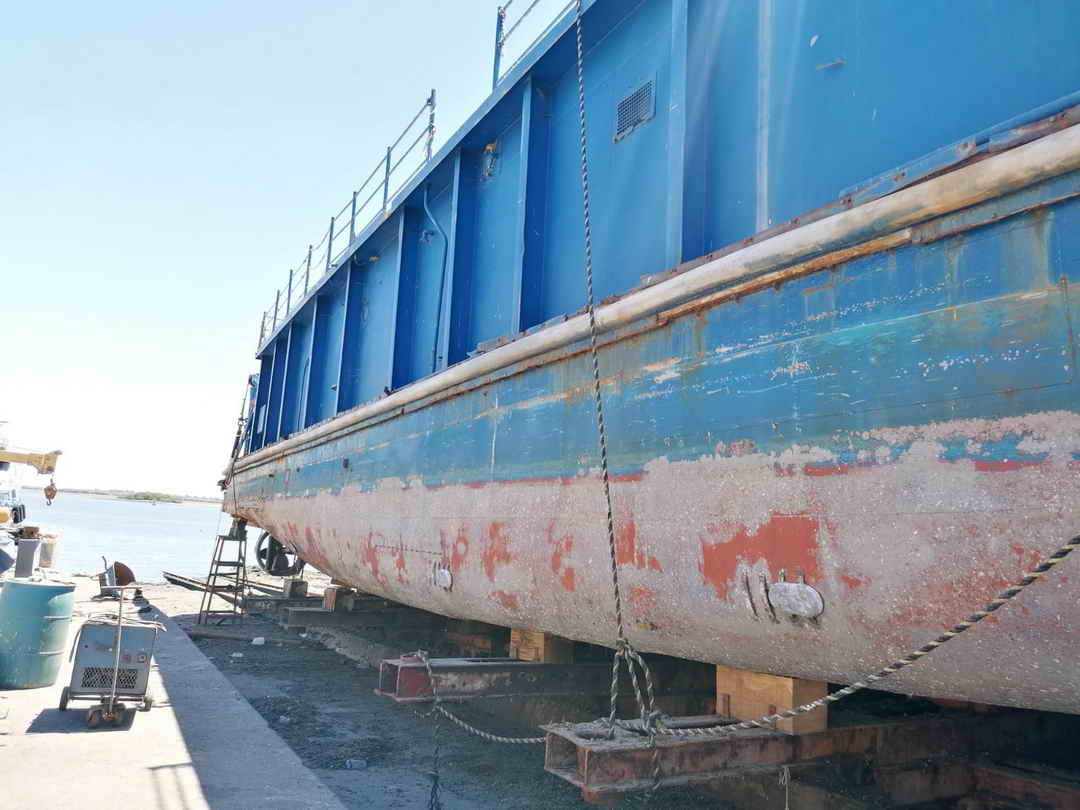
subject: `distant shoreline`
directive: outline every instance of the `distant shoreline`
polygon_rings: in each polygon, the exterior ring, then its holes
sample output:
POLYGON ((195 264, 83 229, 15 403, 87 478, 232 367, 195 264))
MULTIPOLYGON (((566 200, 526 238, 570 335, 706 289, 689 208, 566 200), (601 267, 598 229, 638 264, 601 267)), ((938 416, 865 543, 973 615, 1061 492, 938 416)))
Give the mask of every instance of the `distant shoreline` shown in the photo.
MULTIPOLYGON (((168 493, 154 493, 129 490, 110 490, 63 488, 59 490, 58 496, 65 494, 79 494, 124 501, 151 503, 200 503, 217 505, 222 502, 220 498, 213 498, 185 495, 176 495, 168 493)), ((34 486, 23 486, 24 489, 42 490, 44 487, 34 486)))

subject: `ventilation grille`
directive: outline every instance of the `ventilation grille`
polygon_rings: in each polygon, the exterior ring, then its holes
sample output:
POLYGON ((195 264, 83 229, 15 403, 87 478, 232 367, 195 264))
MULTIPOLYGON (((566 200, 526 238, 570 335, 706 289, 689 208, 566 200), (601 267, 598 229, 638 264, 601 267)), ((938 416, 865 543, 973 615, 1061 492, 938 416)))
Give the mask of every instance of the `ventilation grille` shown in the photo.
POLYGON ((655 105, 654 80, 650 80, 627 95, 618 102, 616 113, 616 125, 614 141, 619 141, 633 132, 636 128, 654 117, 655 111, 655 105))
MULTIPOLYGON (((111 689, 113 680, 113 667, 88 667, 82 672, 81 688, 88 689, 111 689)), ((137 680, 138 670, 131 668, 120 668, 117 683, 117 689, 135 689, 137 680)))

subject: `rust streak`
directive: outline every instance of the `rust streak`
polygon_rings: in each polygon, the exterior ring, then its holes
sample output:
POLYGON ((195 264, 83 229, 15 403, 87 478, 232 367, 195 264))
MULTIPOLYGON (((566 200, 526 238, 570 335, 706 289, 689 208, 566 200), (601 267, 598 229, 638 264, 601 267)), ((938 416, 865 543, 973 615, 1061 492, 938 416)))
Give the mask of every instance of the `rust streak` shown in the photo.
POLYGON ((828 253, 818 257, 778 271, 771 272, 745 282, 731 286, 681 305, 658 313, 656 317, 659 323, 664 323, 687 314, 710 308, 731 299, 736 298, 854 259, 893 249, 912 242, 912 228, 905 228, 891 234, 850 247, 828 253))

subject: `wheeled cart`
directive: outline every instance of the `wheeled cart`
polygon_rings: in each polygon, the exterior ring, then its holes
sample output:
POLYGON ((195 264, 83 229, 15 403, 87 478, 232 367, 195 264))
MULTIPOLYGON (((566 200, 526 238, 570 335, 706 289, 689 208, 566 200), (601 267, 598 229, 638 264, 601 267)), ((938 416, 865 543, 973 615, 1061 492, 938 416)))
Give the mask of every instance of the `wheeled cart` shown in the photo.
POLYGON ((166 630, 159 622, 123 618, 123 599, 121 594, 117 614, 93 614, 81 627, 72 648, 74 661, 70 683, 62 691, 59 703, 60 710, 65 711, 71 700, 91 700, 99 702, 87 710, 87 727, 95 728, 104 723, 119 727, 125 720, 127 707, 120 699, 127 698, 141 704, 142 711, 149 711, 154 702, 147 690, 149 674, 158 632, 166 630))

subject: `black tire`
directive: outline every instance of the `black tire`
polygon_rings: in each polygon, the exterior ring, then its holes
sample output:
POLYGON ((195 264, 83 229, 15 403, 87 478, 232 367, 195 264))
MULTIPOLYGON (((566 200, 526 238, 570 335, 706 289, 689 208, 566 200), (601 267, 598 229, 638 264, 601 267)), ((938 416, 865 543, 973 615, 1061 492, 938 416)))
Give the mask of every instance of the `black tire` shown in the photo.
POLYGON ((116 728, 123 726, 126 718, 126 707, 122 704, 116 704, 114 707, 111 719, 111 725, 116 728))
POLYGON ((69 687, 65 686, 62 690, 59 702, 59 710, 62 712, 67 710, 69 700, 70 692, 69 687))
POLYGON ((150 711, 154 704, 153 696, 149 695, 145 695, 143 699, 141 707, 141 711, 146 712, 150 711))
POLYGON ((272 576, 281 577, 291 577, 298 576, 306 564, 295 552, 281 543, 267 531, 262 531, 255 545, 255 553, 256 561, 260 569, 272 576))

